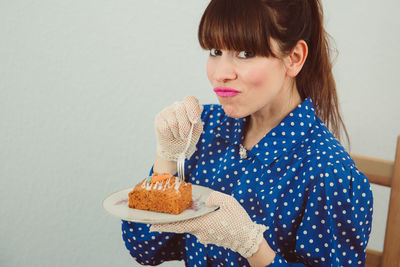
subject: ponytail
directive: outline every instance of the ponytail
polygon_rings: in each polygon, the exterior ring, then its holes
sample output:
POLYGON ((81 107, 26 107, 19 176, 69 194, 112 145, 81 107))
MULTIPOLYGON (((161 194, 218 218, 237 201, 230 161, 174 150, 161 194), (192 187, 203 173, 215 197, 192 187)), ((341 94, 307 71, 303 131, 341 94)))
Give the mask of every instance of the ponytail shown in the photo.
POLYGON ((330 51, 329 36, 323 26, 323 12, 321 4, 319 0, 306 0, 310 10, 310 16, 309 20, 310 34, 306 39, 309 50, 308 56, 302 70, 296 78, 296 82, 297 88, 302 98, 310 97, 312 99, 316 109, 316 113, 338 139, 341 139, 343 131, 349 144, 349 137, 340 113, 335 81, 332 72, 332 65, 330 51))

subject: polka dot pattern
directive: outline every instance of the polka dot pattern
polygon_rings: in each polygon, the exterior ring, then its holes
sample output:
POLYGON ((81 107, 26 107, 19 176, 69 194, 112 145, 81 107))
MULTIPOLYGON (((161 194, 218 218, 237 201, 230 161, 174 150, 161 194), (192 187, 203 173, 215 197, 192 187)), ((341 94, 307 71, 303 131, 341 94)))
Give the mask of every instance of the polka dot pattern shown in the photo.
MULTIPOLYGON (((299 266, 365 266, 365 252, 371 229, 373 199, 368 180, 356 167, 349 155, 315 114, 314 107, 310 99, 306 99, 247 153, 247 158, 241 159, 239 153, 240 145, 244 137, 243 130, 248 118, 234 119, 226 116, 220 105, 205 105, 202 117, 204 124, 204 131, 197 146, 196 152, 186 164, 186 180, 194 184, 202 185, 234 196, 245 209, 253 220, 267 227, 264 236, 268 243, 278 254, 270 266, 291 266, 295 263, 299 266)), ((126 246, 134 259, 140 263, 152 265, 171 260, 183 260, 187 266, 249 266, 248 262, 237 253, 214 245, 201 245, 193 235, 185 234, 149 233, 149 225, 133 223, 122 221, 123 238, 126 246)))

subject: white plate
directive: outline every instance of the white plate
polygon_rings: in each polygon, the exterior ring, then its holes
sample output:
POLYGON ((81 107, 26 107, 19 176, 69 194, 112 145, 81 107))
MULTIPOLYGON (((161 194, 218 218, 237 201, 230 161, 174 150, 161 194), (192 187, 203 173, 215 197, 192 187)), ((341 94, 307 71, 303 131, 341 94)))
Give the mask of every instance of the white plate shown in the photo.
POLYGON ((129 199, 128 194, 134 187, 127 188, 112 194, 103 200, 103 208, 112 215, 124 220, 141 223, 152 224, 167 223, 181 221, 201 216, 214 211, 220 207, 217 206, 207 207, 205 202, 209 195, 213 190, 209 188, 192 184, 192 191, 193 205, 180 214, 176 215, 164 213, 134 209, 128 207, 128 201, 129 199))

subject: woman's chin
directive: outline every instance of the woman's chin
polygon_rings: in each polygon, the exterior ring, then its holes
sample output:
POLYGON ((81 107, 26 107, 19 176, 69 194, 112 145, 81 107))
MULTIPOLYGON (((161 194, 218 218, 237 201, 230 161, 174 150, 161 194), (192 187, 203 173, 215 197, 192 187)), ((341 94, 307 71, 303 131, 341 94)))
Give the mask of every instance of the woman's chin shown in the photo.
POLYGON ((232 118, 237 119, 242 118, 247 116, 245 114, 241 114, 237 109, 229 105, 222 105, 222 109, 223 108, 226 115, 232 118))

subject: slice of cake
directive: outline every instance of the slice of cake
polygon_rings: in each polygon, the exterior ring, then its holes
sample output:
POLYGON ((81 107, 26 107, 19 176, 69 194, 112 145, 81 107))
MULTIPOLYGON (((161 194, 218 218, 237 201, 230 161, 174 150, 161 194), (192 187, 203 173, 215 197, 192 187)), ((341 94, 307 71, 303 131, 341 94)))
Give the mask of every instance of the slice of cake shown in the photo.
POLYGON ((179 214, 188 208, 193 204, 192 195, 192 184, 184 182, 181 179, 170 174, 161 174, 153 173, 153 175, 145 179, 137 185, 134 188, 129 194, 129 207, 132 208, 174 214, 179 214))

